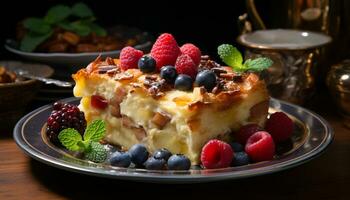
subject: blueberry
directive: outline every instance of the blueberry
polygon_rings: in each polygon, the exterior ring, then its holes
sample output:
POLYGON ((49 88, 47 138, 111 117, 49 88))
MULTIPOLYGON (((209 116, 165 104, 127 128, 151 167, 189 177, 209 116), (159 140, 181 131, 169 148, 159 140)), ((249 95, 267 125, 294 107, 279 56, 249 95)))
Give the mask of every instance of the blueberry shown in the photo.
POLYGON ((209 92, 213 91, 212 90, 216 85, 216 76, 214 72, 210 70, 204 70, 200 72, 199 72, 196 77, 195 82, 195 86, 201 87, 202 86, 209 92))
POLYGON ((109 160, 109 161, 112 166, 123 167, 129 167, 129 166, 131 163, 131 159, 129 153, 125 152, 120 152, 116 151, 118 152, 114 152, 111 156, 109 160))
POLYGON ((243 145, 237 142, 232 142, 230 143, 229 143, 231 147, 234 152, 239 152, 244 151, 244 149, 243 145))
POLYGON ((164 159, 166 162, 172 154, 170 151, 165 148, 161 148, 163 149, 156 150, 153 155, 154 158, 159 159, 164 159))
POLYGON ((234 157, 232 162, 232 166, 241 166, 246 165, 250 163, 250 159, 246 152, 242 151, 240 152, 234 153, 234 157))
POLYGON ((191 167, 191 163, 189 159, 185 156, 181 154, 173 154, 169 159, 167 163, 170 170, 187 170, 191 167))
POLYGON ((174 83, 175 80, 177 76, 177 72, 174 66, 173 66, 167 65, 169 66, 163 66, 160 71, 160 77, 166 80, 167 83, 172 83, 170 84, 174 83))
POLYGON ((191 77, 187 75, 183 74, 179 74, 175 80, 175 84, 174 85, 175 89, 186 91, 191 90, 192 88, 192 86, 193 82, 191 77))
POLYGON ((150 56, 146 55, 142 57, 141 57, 138 62, 138 66, 141 71, 145 73, 147 73, 154 72, 156 68, 156 63, 155 59, 150 56))
POLYGON ((146 161, 149 155, 149 153, 146 148, 143 144, 135 144, 129 149, 129 153, 131 158, 131 160, 135 165, 140 166, 146 161))
POLYGON ((167 162, 163 159, 157 159, 153 157, 149 157, 145 163, 144 164, 145 168, 151 170, 159 170, 163 169, 166 163, 167 162))

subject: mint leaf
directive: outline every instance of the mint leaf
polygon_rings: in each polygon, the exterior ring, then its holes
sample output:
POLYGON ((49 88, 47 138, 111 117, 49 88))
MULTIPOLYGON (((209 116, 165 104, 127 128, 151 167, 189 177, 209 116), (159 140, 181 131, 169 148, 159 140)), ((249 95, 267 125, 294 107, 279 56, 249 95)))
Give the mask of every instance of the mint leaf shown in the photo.
POLYGON ((73 31, 74 29, 69 21, 63 21, 61 22, 60 22, 57 24, 59 27, 64 29, 68 31, 73 31))
POLYGON ((30 31, 41 34, 44 34, 50 32, 52 30, 49 24, 46 23, 43 19, 39 18, 28 18, 23 21, 23 26, 30 31))
POLYGON ((28 32, 21 41, 20 44, 20 50, 28 52, 31 52, 35 50, 37 46, 43 42, 47 39, 52 35, 52 31, 49 32, 45 34, 39 34, 32 32, 28 32))
POLYGON ((241 53, 238 50, 238 49, 231 45, 227 44, 223 44, 218 47, 218 53, 223 62, 228 65, 234 68, 235 69, 241 69, 243 60, 241 53))
POLYGON ((70 7, 62 5, 58 5, 49 9, 44 19, 47 23, 52 24, 62 21, 70 16, 72 11, 70 7))
POLYGON ((85 152, 85 158, 91 161, 98 163, 100 163, 106 160, 107 156, 107 152, 103 145, 97 142, 91 142, 90 144, 90 148, 86 151, 85 152))
POLYGON ((90 28, 92 32, 93 32, 98 36, 105 36, 107 35, 107 31, 105 29, 98 25, 94 23, 90 23, 90 28))
POLYGON ((62 144, 64 146, 69 150, 74 151, 78 151, 83 149, 77 144, 80 142, 82 142, 82 138, 79 132, 76 130, 72 128, 68 128, 63 130, 59 133, 58 138, 62 144))
POLYGON ((71 25, 69 25, 71 29, 71 31, 75 32, 76 33, 81 36, 86 36, 90 34, 91 33, 91 29, 90 28, 87 24, 83 23, 79 22, 81 21, 78 21, 74 22, 69 24, 71 25))
POLYGON ((273 63, 274 62, 270 59, 265 57, 258 57, 260 58, 253 59, 249 59, 244 62, 244 65, 248 71, 252 71, 257 72, 264 70, 271 66, 273 63))
POLYGON ((94 120, 93 122, 88 125, 85 131, 84 136, 84 140, 87 141, 99 142, 104 136, 106 131, 105 122, 102 120, 94 120))
POLYGON ((94 16, 93 12, 86 4, 79 2, 81 3, 76 3, 72 8, 72 14, 78 17, 84 18, 86 17, 90 17, 94 16))

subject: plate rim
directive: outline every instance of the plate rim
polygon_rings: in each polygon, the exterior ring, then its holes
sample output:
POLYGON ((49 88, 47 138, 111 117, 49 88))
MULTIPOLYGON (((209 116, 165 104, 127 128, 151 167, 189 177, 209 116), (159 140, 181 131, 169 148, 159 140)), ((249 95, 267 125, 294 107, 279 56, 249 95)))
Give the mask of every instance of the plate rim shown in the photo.
MULTIPOLYGON (((103 56, 113 54, 117 54, 121 52, 121 49, 110 51, 93 52, 73 53, 53 53, 33 52, 25 52, 11 46, 10 43, 15 40, 11 39, 6 39, 4 46, 7 50, 18 55, 24 56, 37 57, 43 57, 47 58, 56 57, 67 57, 71 58, 82 57, 94 56, 101 55, 103 56)), ((141 44, 138 44, 134 46, 133 47, 137 49, 142 49, 147 47, 151 45, 151 41, 147 41, 141 44)))
MULTIPOLYGON (((25 121, 31 116, 50 107, 50 104, 45 105, 32 111, 21 118, 16 125, 13 132, 13 136, 16 143, 27 155, 39 161, 51 166, 68 171, 101 177, 104 177, 123 180, 130 180, 144 182, 171 183, 191 183, 219 181, 224 180, 245 178, 273 173, 281 171, 301 165, 323 154, 333 141, 334 137, 334 130, 326 120, 316 113, 300 106, 289 103, 284 101, 271 98, 270 101, 276 102, 300 109, 309 113, 319 120, 328 134, 323 138, 324 142, 320 144, 309 152, 304 156, 295 158, 292 162, 289 160, 281 163, 277 163, 273 169, 270 165, 247 170, 243 170, 251 173, 232 173, 232 171, 216 173, 202 174, 192 174, 184 176, 180 174, 163 174, 141 173, 133 174, 136 172, 130 173, 126 172, 124 173, 120 171, 102 169, 93 167, 82 166, 78 167, 76 163, 71 163, 67 164, 66 161, 56 158, 53 161, 53 157, 30 147, 28 143, 25 142, 23 137, 21 137, 21 132, 25 121)), ((70 98, 62 99, 63 102, 70 102, 79 98, 71 97, 70 98)))

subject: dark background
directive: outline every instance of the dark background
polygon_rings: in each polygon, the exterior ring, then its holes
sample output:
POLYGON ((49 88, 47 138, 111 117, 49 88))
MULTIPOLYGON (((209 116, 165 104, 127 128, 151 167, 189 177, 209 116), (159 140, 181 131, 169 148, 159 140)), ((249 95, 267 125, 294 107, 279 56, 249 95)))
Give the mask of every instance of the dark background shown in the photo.
MULTIPOLYGON (((180 45, 187 42, 195 43, 201 50, 212 55, 216 55, 216 47, 223 43, 228 43, 235 44, 236 38, 239 34, 237 26, 237 17, 245 12, 245 0, 225 1, 190 1, 140 1, 140 2, 128 0, 119 1, 105 0, 87 0, 83 1, 92 8, 96 15, 99 23, 107 27, 120 24, 138 27, 143 30, 148 31, 156 36, 160 33, 167 32, 172 33, 176 38, 180 45)), ((2 44, 6 38, 14 37, 16 23, 26 17, 35 16, 40 17, 44 16, 47 10, 52 6, 60 3, 70 5, 82 1, 76 0, 72 1, 62 0, 46 0, 24 1, 12 0, 6 2, 6 6, 2 6, 2 11, 0 13, 0 26, 1 24, 0 39, 2 44)), ((271 0, 256 1, 260 12, 264 13, 263 19, 268 20, 269 16, 268 8, 273 5, 271 0)), ((3 45, 0 45, 0 59, 7 59, 14 56, 4 50, 3 45)))

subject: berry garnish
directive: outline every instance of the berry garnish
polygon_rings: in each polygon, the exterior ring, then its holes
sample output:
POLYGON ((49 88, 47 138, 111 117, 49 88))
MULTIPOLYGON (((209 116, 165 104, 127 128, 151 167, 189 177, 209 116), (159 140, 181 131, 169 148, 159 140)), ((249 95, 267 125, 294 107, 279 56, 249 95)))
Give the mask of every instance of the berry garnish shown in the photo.
POLYGON ((62 108, 64 104, 61 102, 58 101, 54 103, 53 106, 53 110, 60 110, 62 108))
POLYGON ((164 148, 161 149, 157 150, 153 153, 153 157, 157 159, 164 159, 166 162, 172 154, 170 151, 164 148))
POLYGON ((95 120, 87 126, 85 131, 83 137, 81 135, 78 131, 72 128, 68 128, 63 130, 59 133, 58 138, 62 145, 71 151, 76 151, 84 153, 85 157, 91 161, 100 163, 104 161, 107 157, 107 151, 102 144, 98 142, 105 136, 106 130, 106 126, 104 121, 100 120, 95 120))
POLYGON ((91 106, 94 108, 102 110, 106 108, 108 105, 108 101, 103 97, 99 95, 92 95, 91 98, 91 106))
POLYGON ((157 159, 153 157, 149 157, 144 164, 145 168, 151 170, 161 170, 165 167, 166 161, 163 159, 157 159))
POLYGON ((229 143, 231 147, 234 152, 239 152, 244 151, 244 149, 243 145, 237 142, 232 142, 230 143, 229 143))
POLYGON ((135 144, 128 151, 131 157, 131 161, 137 166, 142 166, 144 162, 148 159, 149 153, 146 148, 145 145, 141 144, 135 144))
POLYGON ((129 167, 131 163, 131 159, 129 153, 125 152, 123 152, 115 151, 111 156, 109 160, 109 162, 112 166, 121 167, 129 167))
POLYGON ((285 113, 281 112, 276 112, 272 114, 271 114, 269 119, 266 122, 265 128, 271 135, 276 143, 285 141, 289 138, 290 138, 293 132, 294 126, 293 122, 285 113))
POLYGON ((129 47, 125 47, 121 50, 120 57, 120 65, 121 69, 125 71, 125 70, 134 68, 138 68, 138 63, 139 59, 143 56, 143 52, 132 47, 128 46, 129 47))
POLYGON ((259 125, 255 124, 249 124, 242 126, 237 133, 234 134, 236 140, 243 145, 245 145, 249 137, 255 133, 263 130, 259 125))
POLYGON ((272 160, 275 154, 275 145, 273 140, 271 136, 268 132, 264 131, 259 131, 255 133, 247 140, 247 142, 245 148, 245 152, 248 154, 252 161, 257 162, 269 160, 272 160))
POLYGON ((154 59, 150 56, 148 55, 144 55, 146 56, 142 56, 139 60, 138 63, 138 68, 144 73, 150 73, 155 71, 156 69, 156 63, 155 59, 154 59))
POLYGON ((234 154, 234 153, 230 145, 222 141, 215 139, 214 139, 208 142, 202 149, 201 156, 201 161, 203 166, 208 169, 212 169, 229 167, 232 161, 234 154))
POLYGON ((179 56, 176 61, 175 66, 176 69, 178 74, 184 74, 188 75, 192 78, 195 79, 196 75, 197 75, 198 67, 193 61, 189 55, 184 54, 180 56, 179 56))
POLYGON ((175 80, 175 84, 174 85, 175 89, 181 90, 183 91, 187 91, 191 90, 193 85, 193 81, 191 77, 185 74, 180 74, 180 76, 179 74, 175 80))
POLYGON ((180 53, 180 49, 176 41, 172 35, 168 33, 164 33, 158 37, 151 50, 151 55, 156 61, 157 70, 159 71, 163 66, 168 65, 175 65, 176 60, 178 56, 180 53))
POLYGON ((182 54, 185 54, 190 56, 195 64, 196 65, 198 66, 200 62, 201 58, 201 52, 199 48, 194 45, 190 43, 188 43, 183 45, 182 45, 180 49, 182 54))
POLYGON ((238 152, 234 154, 234 157, 232 162, 232 166, 241 166, 246 165, 250 163, 250 159, 247 153, 243 151, 239 152, 238 152))
POLYGON ((181 154, 174 154, 169 158, 167 163, 169 171, 170 170, 187 170, 191 167, 191 163, 189 159, 185 155, 181 154))
POLYGON ((209 92, 213 91, 212 90, 216 85, 216 76, 214 72, 210 70, 204 70, 200 72, 199 72, 196 77, 195 82, 195 86, 199 87, 203 87, 202 86, 209 92))
POLYGON ((47 121, 47 125, 46 132, 48 137, 50 141, 56 144, 59 144, 58 135, 61 130, 68 128, 73 128, 77 130, 81 135, 84 133, 86 126, 86 122, 85 118, 84 113, 80 111, 78 107, 76 105, 58 102, 53 103, 53 110, 50 115, 47 121))
POLYGON ((177 72, 174 66, 166 65, 168 66, 163 66, 160 71, 160 77, 166 80, 167 83, 173 84, 177 76, 177 72))

